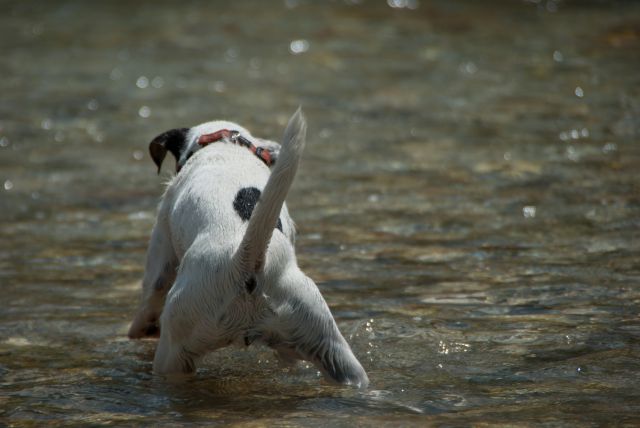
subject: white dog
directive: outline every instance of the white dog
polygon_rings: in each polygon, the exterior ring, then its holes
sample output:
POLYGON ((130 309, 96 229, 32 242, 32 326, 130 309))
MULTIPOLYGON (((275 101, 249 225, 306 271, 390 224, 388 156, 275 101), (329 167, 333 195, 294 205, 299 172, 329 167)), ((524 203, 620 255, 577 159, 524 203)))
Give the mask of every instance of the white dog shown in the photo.
POLYGON ((238 342, 248 345, 257 340, 271 347, 286 361, 300 359, 312 362, 332 381, 364 387, 368 384, 368 377, 338 329, 327 305, 314 282, 297 267, 294 245, 295 230, 284 201, 295 175, 305 142, 306 122, 299 109, 290 120, 284 134, 282 145, 253 137, 247 130, 231 122, 213 121, 192 128, 174 129, 157 137, 150 143, 150 152, 159 169, 168 150, 175 156, 179 173, 170 182, 161 203, 149 246, 143 284, 143 301, 129 331, 131 339, 161 334, 153 365, 154 372, 161 374, 193 373, 199 359, 208 352, 238 342), (268 165, 277 157, 271 172, 268 165), (222 139, 220 143, 201 146, 222 139))

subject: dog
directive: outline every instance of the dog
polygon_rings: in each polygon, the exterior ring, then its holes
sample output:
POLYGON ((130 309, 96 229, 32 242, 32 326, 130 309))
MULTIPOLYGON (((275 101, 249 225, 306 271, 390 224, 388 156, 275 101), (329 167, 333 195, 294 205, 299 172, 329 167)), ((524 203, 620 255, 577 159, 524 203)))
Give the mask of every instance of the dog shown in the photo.
POLYGON ((366 388, 369 381, 366 373, 337 327, 329 308, 315 283, 301 271, 297 264, 295 250, 295 228, 285 203, 285 198, 294 179, 306 140, 306 120, 299 108, 288 122, 281 146, 274 142, 255 138, 244 128, 232 122, 213 121, 190 128, 173 129, 158 136, 150 143, 149 150, 159 172, 167 151, 175 156, 177 173, 169 183, 161 201, 149 245, 142 288, 142 302, 128 332, 130 339, 160 335, 153 363, 153 372, 163 375, 192 374, 205 353, 236 343, 247 346, 255 342, 269 345, 283 361, 305 360, 313 363, 329 381, 366 388))

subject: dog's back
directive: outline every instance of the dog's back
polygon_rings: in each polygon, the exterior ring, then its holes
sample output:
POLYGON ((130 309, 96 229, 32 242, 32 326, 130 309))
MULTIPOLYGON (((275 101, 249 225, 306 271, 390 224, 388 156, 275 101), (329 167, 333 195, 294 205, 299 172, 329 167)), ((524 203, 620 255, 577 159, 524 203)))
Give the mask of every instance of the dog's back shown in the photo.
MULTIPOLYGON (((174 247, 180 260, 198 236, 205 232, 218 244, 237 248, 240 244, 240 239, 244 236, 255 207, 263 192, 270 175, 268 168, 243 148, 230 144, 217 144, 197 152, 168 186, 160 206, 159 215, 167 219, 174 238, 174 247)), ((294 227, 284 203, 276 226, 291 241, 294 237, 294 227)))
MULTIPOLYGON (((197 152, 170 184, 162 201, 149 252, 147 270, 158 270, 149 260, 153 253, 162 253, 162 249, 171 248, 176 259, 160 270, 165 272, 178 262, 179 268, 166 299, 160 322, 160 340, 154 361, 154 372, 166 374, 192 372, 199 358, 209 351, 239 341, 249 344, 259 340, 275 349, 284 359, 297 358, 312 361, 333 381, 363 386, 368 383, 367 376, 339 331, 328 308, 317 287, 297 266, 293 247, 294 227, 283 202, 294 179, 305 142, 306 122, 299 110, 291 119, 285 131, 282 146, 275 166, 271 171, 248 151, 232 144, 218 144, 197 152), (161 250, 153 251, 153 243, 160 243, 161 250)), ((153 283, 145 271, 145 283, 153 283)), ((153 301, 155 295, 151 292, 146 300, 153 301)), ((161 285, 157 294, 167 293, 161 285)))

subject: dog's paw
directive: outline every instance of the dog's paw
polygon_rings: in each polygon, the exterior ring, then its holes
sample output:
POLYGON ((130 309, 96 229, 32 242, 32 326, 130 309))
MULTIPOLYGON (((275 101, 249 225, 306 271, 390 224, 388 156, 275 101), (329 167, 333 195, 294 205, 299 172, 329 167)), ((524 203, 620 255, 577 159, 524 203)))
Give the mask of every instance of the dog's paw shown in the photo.
POLYGON ((360 367, 356 367, 345 370, 342 368, 337 367, 327 368, 326 366, 324 371, 325 379, 331 383, 341 385, 351 386, 362 389, 367 388, 369 384, 369 380, 367 375, 360 365, 360 367))
POLYGON ((133 321, 128 332, 128 337, 131 339, 152 338, 156 338, 160 336, 160 329, 158 321, 156 319, 144 320, 139 320, 137 319, 133 321))
POLYGON ((369 379, 364 369, 345 342, 345 345, 339 345, 334 348, 332 352, 328 352, 318 356, 315 361, 316 365, 324 375, 325 379, 331 383, 352 386, 359 388, 366 388, 369 384, 369 379))
POLYGON ((160 334, 160 330, 158 325, 151 324, 141 329, 130 329, 127 336, 131 339, 154 338, 159 338, 160 334))

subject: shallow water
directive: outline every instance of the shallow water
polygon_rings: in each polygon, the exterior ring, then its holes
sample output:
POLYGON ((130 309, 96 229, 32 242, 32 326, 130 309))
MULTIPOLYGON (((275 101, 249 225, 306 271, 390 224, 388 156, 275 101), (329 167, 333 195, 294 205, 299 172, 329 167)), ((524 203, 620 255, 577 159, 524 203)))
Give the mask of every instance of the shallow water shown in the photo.
POLYGON ((629 1, 353 1, 328 3, 288 0, 284 2, 78 2, 2 2, 0 18, 0 280, 0 425, 169 423, 177 426, 228 424, 297 426, 542 424, 563 425, 640 424, 640 228, 640 4, 629 1), (196 377, 185 384, 173 384, 150 375, 154 341, 130 341, 124 336, 137 302, 146 244, 165 177, 158 178, 145 150, 151 138, 166 129, 223 117, 239 122, 260 136, 278 139, 287 117, 301 103, 310 123, 308 150, 287 203, 299 228, 298 255, 301 266, 318 284, 373 383, 367 391, 328 386, 312 367, 281 368, 266 348, 227 349, 210 355, 196 377))

